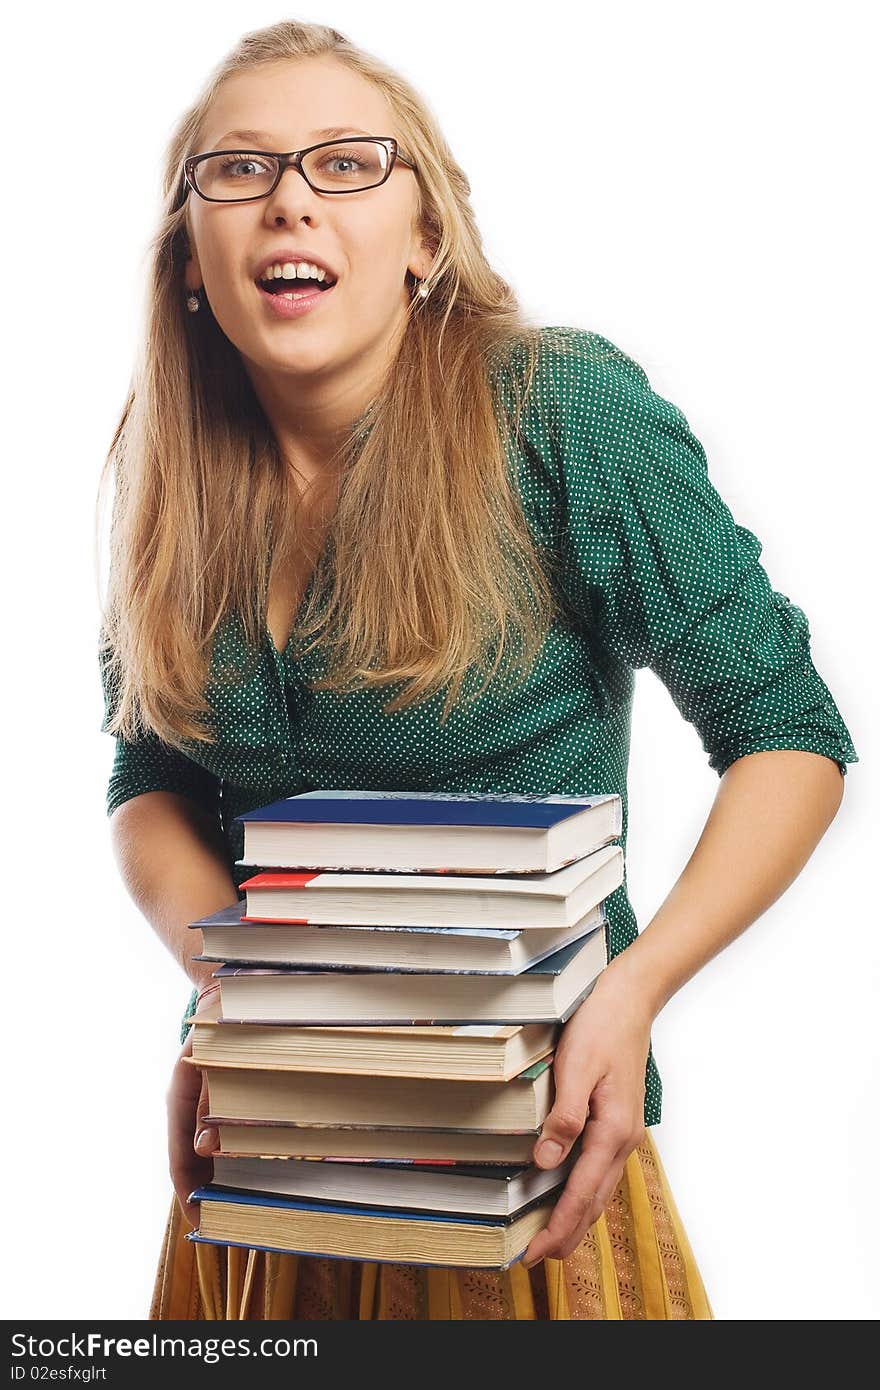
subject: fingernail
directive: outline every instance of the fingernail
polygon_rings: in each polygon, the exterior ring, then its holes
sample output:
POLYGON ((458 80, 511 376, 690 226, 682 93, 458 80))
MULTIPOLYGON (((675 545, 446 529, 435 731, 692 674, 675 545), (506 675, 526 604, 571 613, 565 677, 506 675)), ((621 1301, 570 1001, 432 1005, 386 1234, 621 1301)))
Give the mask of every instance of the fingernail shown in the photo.
POLYGON ((537 1257, 527 1261, 523 1260, 523 1264, 526 1269, 530 1269, 541 1262, 542 1257, 537 1257))
POLYGON ((557 1142, 548 1140, 543 1142, 538 1146, 537 1157, 540 1162, 550 1166, 554 1166, 558 1164, 562 1158, 563 1150, 562 1146, 557 1142))
POLYGON ((209 1131, 203 1130, 197 1134, 195 1142, 197 1148, 201 1146, 209 1141, 209 1131))

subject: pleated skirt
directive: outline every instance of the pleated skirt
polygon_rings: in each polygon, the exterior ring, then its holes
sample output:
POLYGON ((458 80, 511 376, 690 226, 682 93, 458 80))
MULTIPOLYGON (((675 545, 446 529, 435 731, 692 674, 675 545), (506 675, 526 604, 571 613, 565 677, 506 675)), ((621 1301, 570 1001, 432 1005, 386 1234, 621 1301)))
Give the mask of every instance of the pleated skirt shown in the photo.
POLYGON ((269 1252, 197 1243, 184 1239, 189 1227, 173 1194, 157 1271, 149 1317, 154 1320, 359 1320, 363 1319, 588 1320, 711 1320, 714 1316, 650 1130, 643 1141, 630 1155, 611 1201, 575 1251, 564 1260, 545 1259, 527 1271, 520 1262, 503 1271, 436 1269, 407 1264, 379 1263, 269 1252))

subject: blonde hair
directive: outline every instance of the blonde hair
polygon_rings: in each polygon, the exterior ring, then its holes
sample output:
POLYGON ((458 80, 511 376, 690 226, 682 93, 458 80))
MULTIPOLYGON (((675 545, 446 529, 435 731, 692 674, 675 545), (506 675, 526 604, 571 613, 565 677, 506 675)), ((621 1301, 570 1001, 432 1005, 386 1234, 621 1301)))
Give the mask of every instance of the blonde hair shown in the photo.
POLYGON ((319 643, 330 664, 312 689, 406 684, 384 709, 391 713, 449 686, 442 719, 462 695, 466 676, 483 668, 494 644, 496 654, 485 683, 510 673, 513 652, 525 677, 544 641, 556 606, 542 551, 531 538, 506 453, 531 385, 542 330, 526 320, 511 289, 488 264, 469 200, 470 186, 424 101, 399 75, 328 26, 285 21, 244 36, 215 70, 171 137, 163 167, 163 213, 151 244, 142 339, 129 393, 100 476, 98 507, 111 467, 115 477, 107 603, 102 607, 101 662, 114 707, 103 727, 128 739, 149 731, 172 746, 212 741, 205 693, 214 636, 228 611, 238 612, 252 660, 266 639, 266 606, 273 557, 295 544, 285 463, 236 350, 205 305, 197 316, 186 312, 183 273, 188 248, 181 162, 198 148, 199 135, 212 102, 228 76, 285 60, 330 55, 381 89, 393 112, 401 147, 417 166, 420 221, 432 257, 428 298, 411 300, 396 360, 380 392, 337 453, 341 484, 329 544, 315 566, 312 590, 291 638, 306 652, 319 643))

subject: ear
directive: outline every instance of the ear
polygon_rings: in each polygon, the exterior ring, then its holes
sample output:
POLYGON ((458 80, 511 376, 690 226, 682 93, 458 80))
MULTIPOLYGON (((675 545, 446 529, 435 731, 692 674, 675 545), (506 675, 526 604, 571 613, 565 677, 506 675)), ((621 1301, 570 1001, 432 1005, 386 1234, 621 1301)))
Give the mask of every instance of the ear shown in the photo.
POLYGON ((408 271, 419 280, 423 280, 429 275, 433 261, 433 252, 421 236, 415 238, 413 244, 407 266, 408 271))

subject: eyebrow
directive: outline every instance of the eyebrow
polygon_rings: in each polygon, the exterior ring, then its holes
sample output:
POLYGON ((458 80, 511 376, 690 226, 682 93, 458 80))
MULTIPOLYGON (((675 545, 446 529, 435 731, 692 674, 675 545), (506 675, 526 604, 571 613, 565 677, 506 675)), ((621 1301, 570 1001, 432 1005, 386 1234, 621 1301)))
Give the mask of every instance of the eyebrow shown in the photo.
MULTIPOLYGON (((217 139, 217 145, 224 141, 235 140, 254 141, 267 148, 273 143, 273 137, 262 131, 241 129, 228 132, 217 139)), ((332 139, 345 135, 358 135, 370 136, 370 132, 351 126, 340 126, 313 131, 309 144, 319 141, 323 138, 332 139)))

